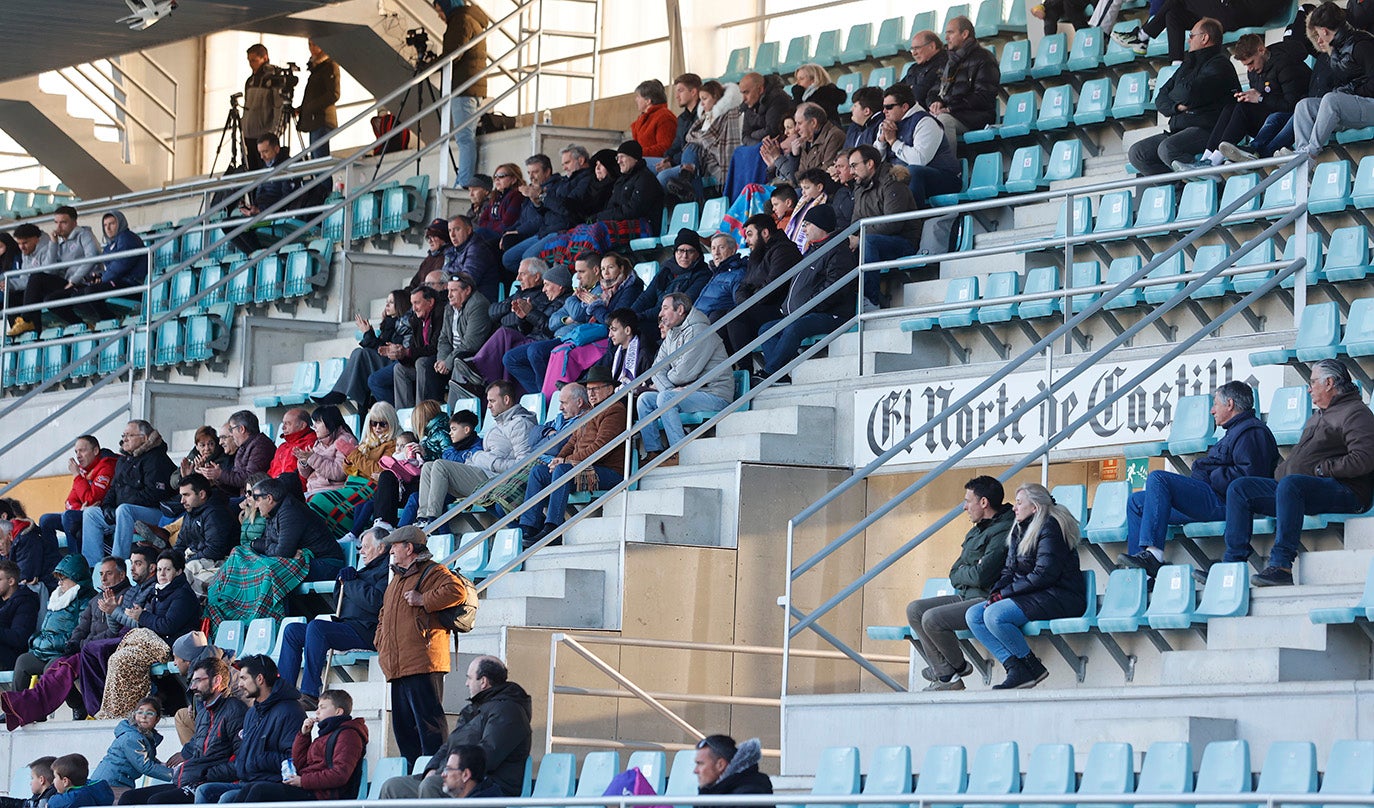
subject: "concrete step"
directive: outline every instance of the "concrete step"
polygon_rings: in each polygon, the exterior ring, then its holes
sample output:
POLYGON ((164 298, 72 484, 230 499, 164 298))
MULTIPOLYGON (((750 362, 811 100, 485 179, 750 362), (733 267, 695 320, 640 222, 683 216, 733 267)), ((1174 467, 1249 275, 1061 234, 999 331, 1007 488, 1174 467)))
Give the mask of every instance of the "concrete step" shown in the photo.
POLYGON ((681 453, 681 462, 688 465, 704 461, 736 460, 817 465, 828 465, 834 462, 835 447, 833 438, 836 418, 834 409, 829 407, 787 406, 731 414, 716 427, 716 437, 698 439, 684 447, 681 453), (816 436, 832 436, 831 440, 817 440, 816 436))
POLYGON ((827 346, 828 356, 833 357, 852 357, 860 353, 860 345, 865 356, 875 353, 888 353, 904 355, 911 353, 913 333, 901 331, 899 321, 893 319, 864 325, 861 341, 859 333, 849 333, 841 334, 827 346))
POLYGON ((1238 720, 1195 716, 1144 716, 1133 718, 1088 718, 1078 722, 1077 735, 1084 747, 1101 742, 1129 742, 1138 755, 1157 742, 1187 742, 1192 746, 1195 767, 1200 764, 1203 751, 1208 743, 1240 738, 1238 720))
POLYGON ((1299 554, 1294 566, 1294 575, 1296 583, 1313 582, 1327 585, 1340 584, 1362 584, 1365 580, 1371 561, 1374 561, 1374 550, 1335 550, 1299 554))
POLYGON ((715 546, 720 543, 720 529, 718 520, 723 492, 716 488, 679 486, 670 488, 633 491, 614 499, 604 508, 602 516, 585 519, 569 529, 571 542, 578 543, 586 540, 602 541, 621 536, 628 541, 715 546), (628 501, 628 514, 621 534, 622 515, 628 501))
POLYGON ((1347 520, 1344 529, 1344 547, 1348 550, 1374 550, 1374 517, 1360 517, 1347 520))
POLYGON ((1348 606, 1358 601, 1362 593, 1362 585, 1350 584, 1316 585, 1305 584, 1293 587, 1252 588, 1250 616, 1259 617, 1300 615, 1305 617, 1311 609, 1330 607, 1348 606))
POLYGON ((1278 647, 1321 651, 1325 651, 1328 643, 1327 626, 1312 624, 1306 613, 1287 615, 1251 616, 1213 620, 1207 624, 1208 633, 1207 650, 1249 649, 1278 647))
MULTIPOLYGON (((790 375, 794 384, 820 383, 830 381, 856 379, 860 376, 860 370, 854 357, 819 356, 808 360, 795 368, 790 375)), ((870 357, 865 357, 866 365, 871 361, 870 357)))
POLYGON ((1160 685, 1202 685, 1269 684, 1283 682, 1316 681, 1335 681, 1367 678, 1369 669, 1368 653, 1361 660, 1352 656, 1302 648, 1267 647, 1218 650, 1195 650, 1163 653, 1160 685))
POLYGON ((487 625, 560 627, 573 628, 604 628, 602 603, 605 595, 606 575, 600 570, 565 569, 560 571, 550 570, 507 576, 495 583, 480 607, 481 620, 487 625), (497 594, 501 589, 524 593, 508 596, 497 594), (529 582, 522 584, 517 578, 526 577, 529 582))

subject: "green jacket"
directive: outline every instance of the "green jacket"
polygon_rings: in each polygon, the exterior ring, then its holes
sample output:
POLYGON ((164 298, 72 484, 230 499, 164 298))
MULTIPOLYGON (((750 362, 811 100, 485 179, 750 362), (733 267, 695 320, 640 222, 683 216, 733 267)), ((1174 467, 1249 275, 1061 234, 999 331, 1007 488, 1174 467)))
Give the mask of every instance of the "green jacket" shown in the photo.
POLYGON ((1007 538, 1014 521, 1011 504, 1004 504, 999 512, 992 518, 983 520, 973 526, 966 535, 958 558, 950 570, 950 581, 964 599, 985 598, 992 586, 997 582, 1006 562, 1007 548, 1007 538))

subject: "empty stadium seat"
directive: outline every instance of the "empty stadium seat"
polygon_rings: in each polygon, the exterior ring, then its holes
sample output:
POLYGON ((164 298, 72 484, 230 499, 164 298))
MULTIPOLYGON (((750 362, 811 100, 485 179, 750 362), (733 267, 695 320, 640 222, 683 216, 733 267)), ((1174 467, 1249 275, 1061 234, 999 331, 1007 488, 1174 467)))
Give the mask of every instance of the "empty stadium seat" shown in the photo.
POLYGON ((1108 742, 1100 742, 1094 744, 1089 751, 1083 770, 1077 793, 1081 795, 1106 795, 1131 793, 1134 789, 1133 751, 1130 743, 1108 742))
POLYGON ((242 646, 239 653, 240 657, 271 653, 276 634, 276 621, 272 618, 258 618, 249 622, 245 630, 242 646))
MULTIPOLYGON (((1185 287, 1184 282, 1151 285, 1143 288, 1143 296, 1146 303, 1155 305, 1162 304, 1185 287)), ((1184 272, 1183 262, 1184 254, 1180 251, 1169 257, 1151 271, 1147 277, 1151 279, 1158 279, 1172 277, 1180 275, 1184 272)))
POLYGON ((1320 789, 1320 794, 1367 795, 1374 793, 1374 741, 1364 740, 1339 740, 1332 743, 1320 789))
POLYGON ((1324 256, 1323 271, 1327 280, 1336 282, 1362 280, 1368 275, 1370 270, 1368 232, 1362 224, 1333 230, 1324 256))
POLYGON ((1244 562, 1228 562, 1214 564, 1209 570, 1202 598, 1194 613, 1194 620, 1203 621, 1213 618, 1245 616, 1249 611, 1250 586, 1249 581, 1249 566, 1244 562))
POLYGON ((407 775, 407 760, 403 757, 383 757, 378 762, 372 776, 367 796, 367 800, 379 800, 381 796, 381 788, 385 781, 394 777, 407 775))
POLYGON ((1297 442, 1306 423, 1312 412, 1310 394, 1306 386, 1280 387, 1273 395, 1268 414, 1265 420, 1279 445, 1292 445, 1297 442))
POLYGON ((963 194, 964 198, 970 200, 977 200, 988 199, 998 196, 1003 190, 1002 181, 1002 156, 1000 152, 989 152, 978 156, 974 162, 967 190, 963 194))
POLYGON ((1374 621, 1374 562, 1371 562, 1367 572, 1363 593, 1359 601, 1354 606, 1338 607, 1324 607, 1311 610, 1308 615, 1313 624, 1349 624, 1361 619, 1374 621))
POLYGON ((922 765, 913 793, 920 795, 947 795, 964 793, 968 782, 968 776, 966 768, 967 756, 966 750, 961 746, 930 746, 924 755, 922 765))
POLYGON ((1132 568, 1113 570, 1110 575, 1096 616, 1092 619, 1078 618, 1064 618, 1050 621, 1050 632, 1057 634, 1080 633, 1085 632, 1095 626, 1104 633, 1120 632, 1127 633, 1136 631, 1144 620, 1147 604, 1147 577, 1143 569, 1132 568))
POLYGON ((1291 171, 1286 173, 1265 191, 1261 204, 1261 210, 1271 218, 1278 218, 1282 216, 1285 208, 1292 207, 1296 202, 1296 172, 1291 171))
POLYGON ((1374 155, 1369 155, 1362 158, 1357 167, 1353 183, 1352 196, 1352 203, 1358 208, 1367 208, 1374 207, 1374 155))
POLYGON ((378 235, 380 226, 379 203, 379 195, 375 192, 361 194, 354 198, 352 205, 352 230, 350 234, 350 239, 355 242, 374 237, 378 235))
POLYGON ((1250 353, 1250 363, 1257 365, 1275 365, 1284 364, 1297 358, 1307 362, 1334 356, 1340 341, 1340 313, 1336 302, 1310 304, 1304 308, 1298 327, 1298 333, 1292 349, 1277 348, 1250 353))
POLYGON ((895 67, 881 67, 875 69, 869 74, 868 83, 870 86, 874 86, 885 89, 893 84, 897 77, 895 67))
MULTIPOLYGON (((487 563, 487 542, 483 541, 482 543, 475 545, 468 551, 457 558, 451 566, 461 571, 470 579, 479 580, 478 572, 484 569, 487 563)), ((459 540, 459 546, 467 545, 478 536, 479 532, 463 533, 459 540)))
MULTIPOLYGON (((1086 261, 1076 262, 1072 265, 1070 272, 1070 288, 1079 288, 1100 285, 1101 279, 1101 268, 1098 261, 1086 261)), ((1089 293, 1073 295, 1070 300, 1073 313, 1078 314, 1102 296, 1098 291, 1089 293)))
POLYGON ((1111 84, 1109 79, 1101 78, 1085 82, 1080 91, 1078 101, 1073 116, 1073 125, 1080 126, 1102 123, 1106 121, 1111 109, 1111 84))
POLYGON ((1030 42, 1026 40, 1014 40, 1003 47, 999 62, 1001 81, 1005 84, 1022 81, 1026 78, 1030 63, 1030 42))
POLYGON ((1091 232, 1092 212, 1092 199, 1085 197, 1075 197, 1073 201, 1072 214, 1072 229, 1070 233, 1067 212, 1067 205, 1061 205, 1054 233, 1054 238, 1061 238, 1067 235, 1085 235, 1091 232))
POLYGON ((1007 193, 1032 193, 1046 184, 1043 179, 1043 156, 1039 146, 1032 145, 1019 148, 1013 153, 1003 188, 1007 193))
POLYGON ((872 48, 872 24, 867 22, 854 24, 850 28, 844 49, 839 54, 838 61, 842 63, 859 62, 870 57, 872 48))
POLYGON ((862 793, 866 795, 903 795, 912 793, 912 774, 909 746, 901 746, 884 746, 874 749, 869 760, 869 770, 864 782, 862 793))
MULTIPOLYGON (((1037 112, 1037 99, 1034 92, 1022 92, 1008 97, 1000 125, 991 128, 997 136, 1005 139, 1027 135, 1034 129, 1037 112)), ((965 135, 966 142, 975 142, 979 139, 989 139, 976 132, 970 132, 965 135), (973 140, 967 135, 977 135, 973 140)))
MULTIPOLYGON (((1018 273, 1011 271, 990 274, 983 290, 983 299, 1013 298, 1018 294, 1020 278, 1018 273)), ((977 321, 983 323, 994 323, 1007 322, 1018 316, 1019 303, 1015 302, 979 306, 977 312, 977 321)))
MULTIPOLYGON (((1027 271, 1023 294, 1028 295, 1057 291, 1059 287, 1059 272, 1055 266, 1033 268, 1027 271)), ((1056 316, 1061 310, 1062 299, 1057 296, 1038 299, 1025 299, 1019 303, 1018 317, 1027 320, 1056 316)))
POLYGON ((872 58, 881 58, 898 55, 907 52, 910 37, 904 39, 904 17, 892 17, 883 20, 880 24, 871 51, 872 58))
POLYGON ((1202 759, 1198 767, 1194 794, 1234 794, 1247 793, 1252 790, 1252 775, 1248 744, 1245 740, 1213 741, 1204 748, 1202 759))
POLYGON ((981 39, 994 37, 998 34, 1002 23, 1002 0, 982 0, 977 7, 977 11, 972 20, 974 24, 974 36, 981 39))
MULTIPOLYGON (((858 794, 860 787, 859 758, 858 748, 853 747, 828 747, 821 751, 811 791, 812 796, 844 796, 858 794)), ((841 805, 836 808, 855 808, 841 805)))
POLYGON ((738 82, 749 69, 751 51, 749 47, 732 49, 728 56, 725 70, 720 77, 721 82, 738 82))
POLYGON ((1143 71, 1123 74, 1118 80, 1111 110, 1112 117, 1119 120, 1132 118, 1144 114, 1150 103, 1149 74, 1143 71))
POLYGON ((541 759, 537 777, 535 781, 531 796, 558 799, 565 799, 574 795, 576 758, 570 753, 545 753, 541 759))
POLYGON ((239 654, 243 639, 243 625, 241 621, 235 620, 223 620, 216 631, 213 644, 217 647, 230 652, 235 656, 239 654))
POLYGON ((1129 228, 1131 224, 1132 206, 1132 193, 1129 188, 1105 193, 1100 198, 1093 232, 1098 235, 1107 234, 1129 228))
MULTIPOLYGON (((1108 267, 1105 283, 1115 285, 1123 282, 1128 278, 1139 272, 1143 265, 1139 255, 1115 258, 1108 267)), ((1106 310, 1129 308, 1139 305, 1142 298, 1142 290, 1138 287, 1131 287, 1123 290, 1104 304, 1106 310)))
MULTIPOLYGON (((1254 173, 1233 174, 1226 180, 1218 206, 1218 210, 1224 209, 1240 199, 1258 185, 1259 179, 1258 175, 1254 173)), ((1260 197, 1252 196, 1242 203, 1233 214, 1258 211, 1260 203, 1260 197)))
POLYGON ((1131 491, 1129 481, 1101 482, 1094 493, 1093 504, 1088 522, 1083 531, 1090 542, 1095 543, 1126 541, 1126 504, 1131 491))
POLYGON ((1146 616, 1147 621, 1153 629, 1187 629, 1192 625, 1195 605, 1194 584, 1191 565, 1165 565, 1156 573, 1156 582, 1146 616))
MULTIPOLYGON (((1225 245, 1216 244, 1199 247, 1194 257, 1191 272, 1196 273, 1206 273, 1214 268, 1227 257, 1230 251, 1225 245)), ((1189 296, 1195 299, 1205 299, 1223 296, 1231 290, 1233 277, 1222 274, 1213 278, 1195 289, 1189 296)), ((1241 257, 1250 257, 1256 255, 1256 250, 1241 257)))
POLYGON ((591 751, 585 756, 574 795, 580 797, 600 796, 604 793, 611 780, 620 770, 620 757, 618 751, 591 751))
POLYGON ((1193 789, 1193 778, 1191 745, 1186 742, 1161 741, 1151 744, 1142 764, 1134 793, 1142 795, 1169 795, 1190 793, 1193 789))
POLYGON ((1350 163, 1344 160, 1316 164, 1313 171, 1308 200, 1308 208, 1310 212, 1318 214, 1341 211, 1352 204, 1351 168, 1350 163))
POLYGON ((1014 794, 1020 791, 1020 771, 1018 745, 1013 741, 982 745, 976 752, 969 773, 967 788, 969 793, 984 795, 1014 794))
POLYGON ((1074 109, 1073 98, 1073 88, 1069 85, 1048 88, 1043 94, 1039 112, 1036 122, 1036 131, 1050 131, 1068 127, 1074 109))
POLYGON ((666 234, 659 239, 659 245, 666 247, 673 246, 676 235, 681 229, 696 230, 699 223, 699 211, 695 200, 674 205, 671 210, 665 232, 666 234))
POLYGON ((1082 145, 1080 141, 1074 139, 1056 142, 1051 149, 1045 172, 1045 179, 1046 183, 1081 177, 1083 164, 1082 145))
POLYGON ((488 577, 512 561, 523 552, 520 530, 513 528, 508 528, 497 531, 491 538, 491 545, 486 563, 479 569, 473 571, 469 577, 476 579, 488 577))
POLYGON ((1063 73, 1067 64, 1068 49, 1067 36, 1062 32, 1044 36, 1040 41, 1033 65, 1029 71, 1029 75, 1034 78, 1048 78, 1057 76, 1063 73))
POLYGON ((1340 347, 1342 351, 1353 357, 1374 355, 1374 298, 1359 298, 1352 302, 1343 340, 1340 347))
POLYGON ((955 328, 970 326, 976 320, 976 309, 973 303, 978 299, 979 283, 976 275, 950 279, 945 302, 968 304, 965 308, 948 310, 940 313, 937 318, 939 325, 943 328, 955 328))
POLYGON ((800 66, 810 61, 811 36, 807 35, 792 38, 789 42, 785 58, 777 66, 778 72, 787 75, 792 73, 800 66))
POLYGON ((1173 223, 1176 214, 1175 207, 1175 191, 1173 185, 1157 185, 1143 188, 1134 224, 1136 228, 1149 227, 1165 229, 1173 223))
POLYGON ((845 92, 845 100, 838 107, 839 112, 842 114, 849 112, 852 108, 852 94, 863 85, 863 76, 858 73, 849 73, 839 77, 835 82, 835 85, 845 92))
POLYGON ((838 63, 840 31, 836 29, 821 32, 818 36, 815 50, 811 61, 824 67, 828 67, 838 63))
POLYGON ((1074 750, 1070 744, 1040 744, 1033 749, 1029 759, 1022 784, 1021 793, 1029 795, 1053 795, 1073 793, 1077 779, 1074 767, 1074 750))
POLYGON ((761 43, 755 56, 753 70, 765 76, 773 73, 778 72, 780 43, 773 41, 761 43))
POLYGON ((1177 222, 1191 222, 1204 220, 1214 215, 1217 211, 1217 183, 1210 179, 1198 179, 1186 183, 1180 197, 1177 222))
POLYGON ((654 750, 640 750, 631 753, 627 761, 626 768, 630 769, 637 768, 657 794, 664 794, 667 779, 666 760, 666 752, 654 750))
POLYGON ((1318 778, 1315 744, 1308 742, 1288 742, 1278 741, 1270 745, 1259 775, 1256 791, 1262 793, 1312 793, 1316 791, 1318 778))

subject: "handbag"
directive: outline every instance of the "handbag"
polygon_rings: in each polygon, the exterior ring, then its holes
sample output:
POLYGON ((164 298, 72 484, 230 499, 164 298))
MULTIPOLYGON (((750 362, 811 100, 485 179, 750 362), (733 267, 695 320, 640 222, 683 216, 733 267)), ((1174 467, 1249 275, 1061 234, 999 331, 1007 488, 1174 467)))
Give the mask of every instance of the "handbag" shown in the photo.
POLYGON ((597 323, 585 323, 574 326, 564 338, 564 341, 579 347, 608 337, 608 329, 606 325, 597 323))
POLYGON ((419 468, 408 463, 400 460, 391 455, 387 455, 382 458, 380 462, 382 469, 390 471, 402 482, 412 482, 418 478, 420 473, 419 468))

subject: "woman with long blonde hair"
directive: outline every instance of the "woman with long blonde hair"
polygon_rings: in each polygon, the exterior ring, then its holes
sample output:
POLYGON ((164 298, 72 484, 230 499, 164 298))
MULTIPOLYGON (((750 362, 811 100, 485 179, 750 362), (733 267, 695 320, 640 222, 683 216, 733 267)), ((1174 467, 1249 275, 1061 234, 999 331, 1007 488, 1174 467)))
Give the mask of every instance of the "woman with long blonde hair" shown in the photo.
POLYGON ((336 539, 353 530, 353 508, 372 497, 382 466, 381 459, 394 453, 397 438, 401 431, 396 411, 390 403, 377 402, 369 410, 362 426, 362 435, 356 447, 345 459, 346 482, 338 489, 322 491, 309 499, 309 507, 325 519, 336 539))
POLYGON ((1035 482, 1019 486, 1013 503, 1014 523, 1008 535, 1008 555, 1001 577, 991 590, 987 600, 970 606, 966 616, 970 631, 1007 669, 1007 678, 992 689, 1031 688, 1048 677, 1048 671, 1031 650, 1021 629, 1029 621, 1081 616, 1087 597, 1076 548, 1079 538, 1079 526, 1075 517, 1065 507, 1056 503, 1047 488, 1035 482))

